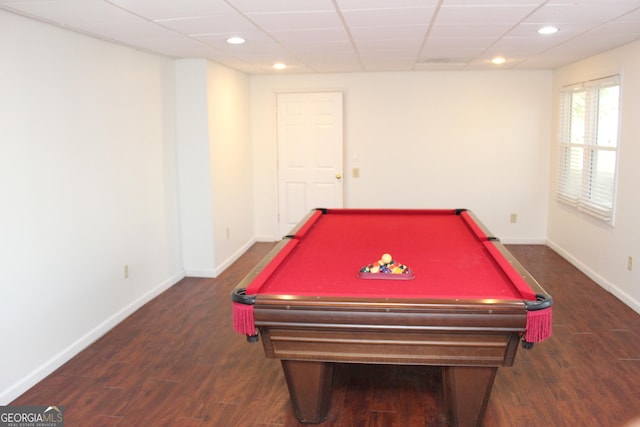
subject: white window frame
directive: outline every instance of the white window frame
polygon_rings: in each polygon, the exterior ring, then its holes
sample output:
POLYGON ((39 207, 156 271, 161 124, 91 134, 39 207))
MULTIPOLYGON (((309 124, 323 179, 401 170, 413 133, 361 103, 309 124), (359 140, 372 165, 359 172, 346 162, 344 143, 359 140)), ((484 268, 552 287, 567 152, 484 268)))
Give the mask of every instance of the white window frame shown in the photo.
POLYGON ((622 91, 619 74, 603 78, 563 87, 560 92, 560 116, 558 138, 559 154, 556 199, 609 224, 614 225, 619 155, 619 143, 622 91), (602 89, 616 88, 618 92, 617 107, 615 121, 615 136, 605 144, 598 140, 600 96, 602 89), (584 105, 583 117, 573 123, 574 113, 579 110, 584 105), (573 97, 583 97, 584 104, 580 107, 573 97), (598 163, 598 157, 605 159, 598 163), (601 169, 598 164, 606 164, 601 169))

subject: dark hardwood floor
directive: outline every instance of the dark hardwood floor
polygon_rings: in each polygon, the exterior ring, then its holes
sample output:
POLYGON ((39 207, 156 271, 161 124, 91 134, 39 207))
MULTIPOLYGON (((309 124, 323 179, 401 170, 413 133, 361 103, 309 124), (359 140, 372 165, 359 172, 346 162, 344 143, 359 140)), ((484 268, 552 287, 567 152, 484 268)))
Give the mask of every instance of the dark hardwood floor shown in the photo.
MULTIPOLYGON (((259 242, 217 279, 186 278, 136 312, 107 334, 12 403, 16 405, 63 405, 65 410, 65 426, 218 426, 222 427, 299 426, 293 415, 279 360, 265 359, 261 344, 250 344, 232 330, 230 291, 273 245, 259 242)), ((594 283, 546 246, 508 246, 514 254, 554 298, 553 338, 528 350, 519 349, 514 366, 499 369, 485 418, 484 427, 526 426, 619 427, 640 416, 640 316, 594 283)), ((447 426, 447 420, 442 411, 441 380, 438 368, 365 365, 339 365, 336 370, 329 418, 324 427, 379 426, 384 427, 447 426)))

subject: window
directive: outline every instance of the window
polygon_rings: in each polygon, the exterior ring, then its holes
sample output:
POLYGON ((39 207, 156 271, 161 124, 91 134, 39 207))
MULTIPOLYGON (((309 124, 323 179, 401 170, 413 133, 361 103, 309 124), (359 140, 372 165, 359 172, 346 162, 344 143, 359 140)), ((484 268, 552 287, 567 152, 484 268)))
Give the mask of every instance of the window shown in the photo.
POLYGON ((619 76, 610 77, 565 87, 561 90, 560 97, 559 160, 557 196, 559 200, 595 217, 612 224, 615 198, 620 98, 620 89, 619 76))

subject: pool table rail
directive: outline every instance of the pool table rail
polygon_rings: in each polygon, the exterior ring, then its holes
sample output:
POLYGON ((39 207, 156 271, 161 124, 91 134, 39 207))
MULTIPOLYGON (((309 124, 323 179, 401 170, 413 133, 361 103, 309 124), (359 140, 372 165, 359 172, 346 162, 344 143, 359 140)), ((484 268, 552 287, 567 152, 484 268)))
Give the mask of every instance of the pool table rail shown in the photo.
POLYGON ((526 326, 526 312, 522 301, 464 301, 424 301, 393 299, 311 298, 260 295, 257 300, 254 311, 256 325, 260 331, 266 355, 273 358, 360 363, 402 363, 422 365, 457 365, 512 366, 518 344, 526 326))

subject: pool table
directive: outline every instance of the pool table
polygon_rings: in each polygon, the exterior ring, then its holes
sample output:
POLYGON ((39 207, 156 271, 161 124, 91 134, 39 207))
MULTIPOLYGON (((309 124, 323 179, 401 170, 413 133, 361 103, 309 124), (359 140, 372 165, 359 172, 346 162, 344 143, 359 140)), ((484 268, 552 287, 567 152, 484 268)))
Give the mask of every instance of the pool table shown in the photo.
POLYGON ((481 426, 498 366, 512 366, 520 343, 527 349, 550 336, 552 298, 470 211, 462 209, 442 210, 358 209, 318 209, 309 213, 232 291, 234 328, 251 342, 261 339, 267 358, 280 358, 296 417, 303 423, 322 423, 328 416, 334 363, 356 363, 442 366, 444 407, 452 426, 481 426), (400 274, 372 272, 371 266, 379 265, 382 254, 389 254, 393 262, 405 268, 400 274))

